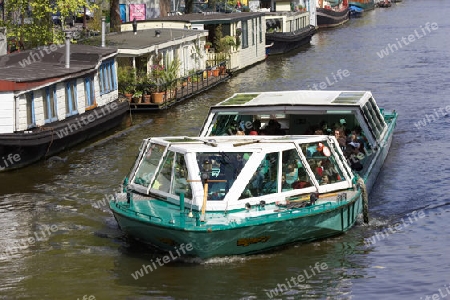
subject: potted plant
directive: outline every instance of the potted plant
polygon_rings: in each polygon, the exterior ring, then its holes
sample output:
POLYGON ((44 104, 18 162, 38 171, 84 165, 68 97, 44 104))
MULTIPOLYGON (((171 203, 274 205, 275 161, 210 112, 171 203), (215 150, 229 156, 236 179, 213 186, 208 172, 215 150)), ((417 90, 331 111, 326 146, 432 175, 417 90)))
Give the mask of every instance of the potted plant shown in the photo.
POLYGON ((122 93, 130 102, 132 97, 136 81, 136 74, 135 69, 129 66, 124 67, 120 66, 118 69, 118 88, 120 93, 122 93))
POLYGON ((143 94, 143 92, 139 90, 137 90, 137 92, 136 90, 132 96, 132 99, 134 103, 141 103, 143 94))
POLYGON ((219 68, 215 67, 213 67, 212 71, 212 75, 215 77, 219 77, 220 73, 220 72, 219 68))
POLYGON ((205 49, 209 49, 212 45, 212 43, 208 41, 207 41, 204 46, 205 49))

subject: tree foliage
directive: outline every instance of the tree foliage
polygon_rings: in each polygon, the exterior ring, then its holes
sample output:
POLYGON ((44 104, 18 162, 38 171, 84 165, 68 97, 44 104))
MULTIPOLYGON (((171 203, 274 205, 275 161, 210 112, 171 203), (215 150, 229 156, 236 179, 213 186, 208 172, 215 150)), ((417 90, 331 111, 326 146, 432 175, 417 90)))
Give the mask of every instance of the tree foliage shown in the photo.
POLYGON ((88 3, 86 0, 7 0, 5 3, 5 20, 0 22, 1 26, 7 27, 10 36, 14 36, 18 39, 23 42, 27 49, 48 44, 62 42, 63 34, 60 27, 58 31, 53 24, 52 14, 59 12, 61 20, 65 21, 65 18, 81 10, 85 6, 92 10, 97 6, 88 3))

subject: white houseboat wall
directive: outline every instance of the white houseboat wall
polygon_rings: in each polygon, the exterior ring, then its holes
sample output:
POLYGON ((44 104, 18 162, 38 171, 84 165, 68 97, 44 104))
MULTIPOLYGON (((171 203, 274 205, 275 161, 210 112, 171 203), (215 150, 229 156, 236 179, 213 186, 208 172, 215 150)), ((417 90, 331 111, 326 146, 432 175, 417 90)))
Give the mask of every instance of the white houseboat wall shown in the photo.
POLYGON ((118 125, 128 109, 128 103, 120 102, 118 98, 116 61, 117 49, 77 45, 70 45, 70 60, 66 60, 66 45, 53 45, 45 48, 29 50, 0 57, 0 158, 16 157, 0 163, 0 171, 19 168, 55 154, 118 125))
POLYGON ((138 72, 144 70, 150 73, 156 61, 163 66, 167 66, 176 59, 180 62, 179 72, 177 76, 186 76, 190 71, 204 69, 206 65, 204 46, 208 35, 208 31, 198 30, 195 31, 179 28, 150 29, 140 30, 140 23, 136 34, 130 31, 126 31, 116 35, 112 35, 108 37, 108 41, 116 44, 118 48, 118 66, 132 66, 138 72))
MULTIPOLYGON (((229 13, 225 14, 221 13, 205 14, 190 14, 173 16, 161 17, 157 19, 137 21, 137 29, 145 31, 147 29, 159 30, 176 29, 189 29, 194 32, 202 32, 202 28, 210 33, 205 41, 214 41, 215 26, 222 25, 223 36, 229 35, 236 39, 237 35, 240 42, 238 47, 232 47, 227 65, 227 68, 236 71, 251 66, 266 59, 265 42, 266 21, 264 13, 260 12, 251 12, 249 13, 229 13)), ((201 58, 206 65, 208 61, 217 61, 215 51, 208 51, 206 55, 201 58)), ((128 32, 133 31, 133 22, 129 22, 121 25, 121 32, 128 32)), ((203 41, 199 45, 202 50, 204 45, 203 41)), ((163 50, 160 46, 159 50, 163 50)))

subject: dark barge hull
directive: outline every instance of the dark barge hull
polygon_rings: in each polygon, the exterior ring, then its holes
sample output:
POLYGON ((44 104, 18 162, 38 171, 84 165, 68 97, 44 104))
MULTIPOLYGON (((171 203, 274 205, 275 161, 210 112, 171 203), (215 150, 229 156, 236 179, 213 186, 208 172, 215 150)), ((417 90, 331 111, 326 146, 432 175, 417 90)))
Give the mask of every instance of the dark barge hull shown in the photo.
POLYGON ((129 103, 116 100, 107 105, 90 110, 80 115, 73 116, 62 121, 58 121, 41 127, 26 131, 0 135, 0 172, 21 168, 48 157, 56 154, 62 151, 102 133, 119 125, 129 108, 129 103))
POLYGON ((341 25, 349 20, 349 8, 347 7, 346 9, 339 11, 335 11, 328 9, 321 8, 317 8, 317 23, 320 28, 335 27, 341 25))
POLYGON ((282 54, 298 48, 306 44, 309 44, 312 37, 316 32, 316 28, 311 25, 309 27, 301 29, 295 32, 284 33, 282 32, 266 33, 266 45, 271 45, 268 49, 268 55, 282 54))

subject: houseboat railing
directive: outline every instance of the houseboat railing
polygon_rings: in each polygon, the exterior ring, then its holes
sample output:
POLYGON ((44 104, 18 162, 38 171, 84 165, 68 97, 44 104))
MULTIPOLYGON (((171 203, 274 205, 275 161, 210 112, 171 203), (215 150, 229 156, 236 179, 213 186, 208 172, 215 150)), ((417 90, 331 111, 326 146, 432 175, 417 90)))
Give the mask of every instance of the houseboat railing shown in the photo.
POLYGON ((163 81, 159 84, 156 82, 135 84, 129 86, 129 90, 138 91, 133 93, 133 95, 138 95, 138 97, 129 96, 130 105, 141 106, 143 107, 148 106, 157 105, 159 110, 169 107, 182 100, 204 91, 221 82, 230 76, 230 70, 228 66, 228 60, 223 61, 216 61, 215 64, 204 69, 198 70, 187 75, 170 81, 163 81), (145 98, 155 94, 160 94, 162 100, 159 104, 152 100, 151 101, 145 98))

